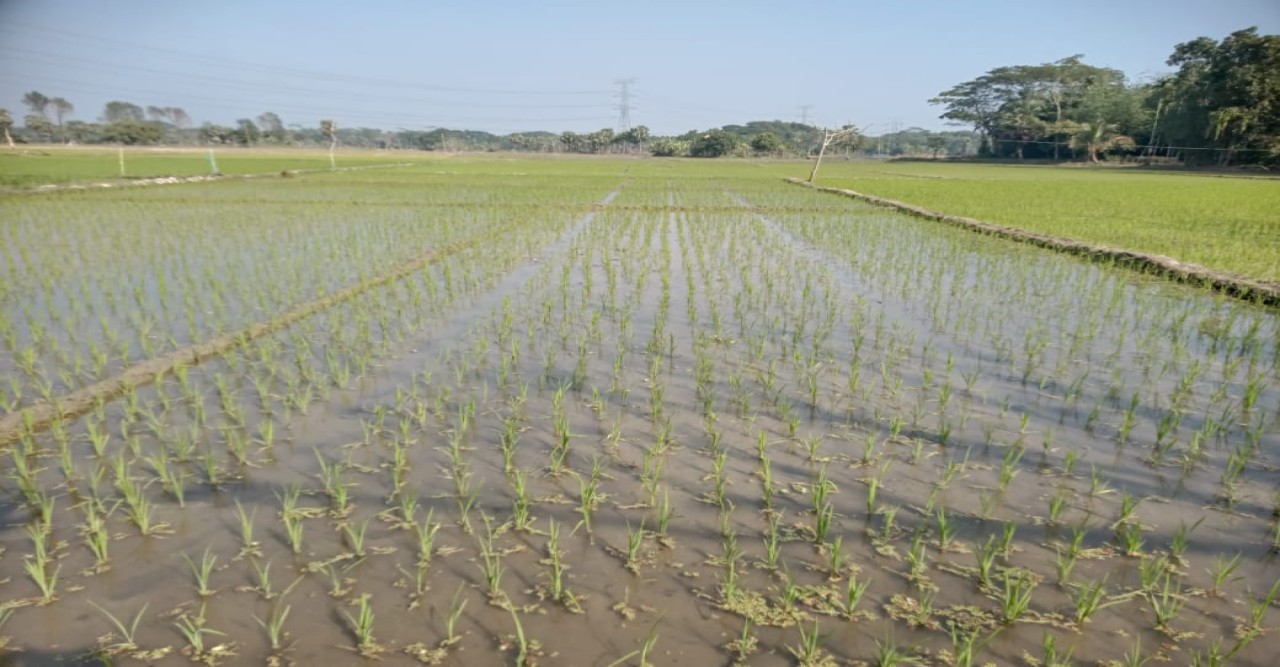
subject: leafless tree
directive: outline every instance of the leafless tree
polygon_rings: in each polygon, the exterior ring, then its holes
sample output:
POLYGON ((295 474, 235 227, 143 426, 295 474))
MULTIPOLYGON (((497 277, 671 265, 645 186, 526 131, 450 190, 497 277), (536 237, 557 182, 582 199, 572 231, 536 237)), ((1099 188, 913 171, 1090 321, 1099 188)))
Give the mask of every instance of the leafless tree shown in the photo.
POLYGON ((821 146, 814 165, 807 181, 812 184, 815 180, 824 155, 827 148, 833 144, 855 141, 861 137, 856 126, 851 125, 847 125, 839 129, 834 129, 824 128, 821 146))

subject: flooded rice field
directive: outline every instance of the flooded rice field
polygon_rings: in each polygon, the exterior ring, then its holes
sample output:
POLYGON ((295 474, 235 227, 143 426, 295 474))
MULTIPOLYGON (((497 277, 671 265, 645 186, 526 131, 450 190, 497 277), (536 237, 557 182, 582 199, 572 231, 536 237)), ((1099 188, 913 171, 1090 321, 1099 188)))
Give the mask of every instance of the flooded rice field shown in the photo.
POLYGON ((446 171, 439 167, 0 199, 0 396, 6 445, 0 461, 0 664, 295 664, 834 665, 1266 665, 1279 647, 1280 547, 1280 322, 1276 311, 1123 270, 938 225, 767 178, 721 178, 705 168, 602 162, 556 174, 554 163, 446 171), (214 355, 163 365, 155 378, 72 410, 58 399, 216 337, 235 341, 214 355), (269 331, 254 327, 315 301, 315 310, 269 331), (29 415, 42 406, 62 415, 43 425, 29 415))

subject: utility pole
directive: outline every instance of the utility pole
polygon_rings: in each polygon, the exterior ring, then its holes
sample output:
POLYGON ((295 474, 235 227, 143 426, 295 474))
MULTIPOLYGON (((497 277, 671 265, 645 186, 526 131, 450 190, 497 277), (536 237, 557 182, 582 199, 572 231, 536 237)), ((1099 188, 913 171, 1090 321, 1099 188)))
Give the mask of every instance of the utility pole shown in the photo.
POLYGON ((637 80, 633 78, 619 79, 614 82, 619 88, 618 92, 614 95, 619 101, 617 107, 619 113, 617 130, 619 134, 627 132, 631 129, 630 112, 632 107, 631 103, 632 95, 630 88, 637 80))
POLYGON ((813 107, 813 105, 799 105, 800 115, 800 123, 803 125, 808 125, 809 112, 813 107))

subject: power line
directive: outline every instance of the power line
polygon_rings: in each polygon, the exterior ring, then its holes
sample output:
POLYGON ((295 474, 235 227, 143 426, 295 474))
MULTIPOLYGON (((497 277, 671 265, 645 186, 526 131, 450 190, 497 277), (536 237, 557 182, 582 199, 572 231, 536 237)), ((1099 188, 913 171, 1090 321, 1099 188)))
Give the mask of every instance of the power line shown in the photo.
MULTIPOLYGON (((0 52, 5 54, 6 60, 31 63, 67 69, 104 71, 116 74, 137 73, 148 76, 129 77, 136 79, 158 77, 179 79, 185 82, 193 81, 208 82, 216 85, 221 89, 237 89, 255 93, 267 92, 276 93, 288 93, 295 96, 336 99, 349 102, 353 95, 348 91, 340 90, 333 86, 322 88, 281 84, 274 82, 235 79, 210 75, 171 71, 136 65, 107 63, 58 54, 42 54, 38 57, 20 52, 13 54, 6 53, 13 48, 8 45, 0 45, 0 52)), ((400 95, 384 95, 363 92, 358 95, 359 99, 368 101, 391 102, 398 106, 409 104, 432 106, 450 106, 516 109, 601 109, 611 108, 602 104, 522 104, 434 98, 424 98, 400 95)))
POLYGON ((256 70, 260 72, 297 78, 305 78, 333 83, 372 86, 390 86, 444 92, 504 95, 580 96, 597 95, 608 91, 594 90, 545 90, 477 88, 339 74, 297 68, 265 65, 261 63, 204 55, 164 48, 149 46, 21 22, 7 22, 5 27, 17 27, 28 33, 35 32, 43 39, 60 39, 73 44, 81 45, 85 42, 91 42, 112 50, 141 51, 164 55, 167 59, 179 58, 206 65, 243 70, 256 70))
MULTIPOLYGON (((428 112, 400 111, 381 108, 370 110, 325 104, 313 106, 286 104, 271 104, 271 111, 296 116, 335 116, 345 120, 346 124, 361 123, 404 125, 431 125, 480 123, 531 124, 562 122, 608 122, 612 118, 605 116, 543 117, 526 116, 510 117, 480 116, 472 114, 452 115, 439 115, 428 112)), ((129 86, 124 87, 55 77, 44 77, 43 81, 60 87, 62 93, 85 93, 105 96, 120 95, 135 95, 161 100, 172 94, 158 89, 129 86)), ((221 97, 194 95, 183 95, 183 104, 198 103, 206 109, 219 109, 242 115, 246 112, 242 103, 233 96, 221 97)), ((0 72, 0 80, 19 84, 26 83, 16 75, 0 72)), ((213 95, 218 90, 209 90, 213 95)))
POLYGON ((614 95, 620 100, 617 108, 619 112, 618 123, 618 133, 627 133, 631 128, 630 112, 631 110, 631 95, 630 86, 637 81, 633 78, 615 80, 614 83, 619 86, 619 91, 614 95))

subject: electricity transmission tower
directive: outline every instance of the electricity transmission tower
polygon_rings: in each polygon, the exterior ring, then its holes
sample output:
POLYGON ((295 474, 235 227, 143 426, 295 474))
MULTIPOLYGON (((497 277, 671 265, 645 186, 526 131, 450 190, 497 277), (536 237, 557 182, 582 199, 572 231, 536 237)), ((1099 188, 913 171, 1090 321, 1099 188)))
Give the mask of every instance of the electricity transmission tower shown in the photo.
POLYGON ((615 84, 619 86, 619 90, 614 95, 618 100, 617 108, 619 112, 617 132, 620 133, 628 132, 631 128, 631 121, 630 117, 632 94, 630 88, 636 81, 634 78, 623 79, 615 80, 615 84))
POLYGON ((800 115, 800 123, 803 125, 808 125, 809 112, 813 107, 813 105, 799 105, 800 115))

